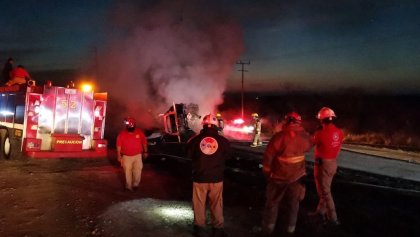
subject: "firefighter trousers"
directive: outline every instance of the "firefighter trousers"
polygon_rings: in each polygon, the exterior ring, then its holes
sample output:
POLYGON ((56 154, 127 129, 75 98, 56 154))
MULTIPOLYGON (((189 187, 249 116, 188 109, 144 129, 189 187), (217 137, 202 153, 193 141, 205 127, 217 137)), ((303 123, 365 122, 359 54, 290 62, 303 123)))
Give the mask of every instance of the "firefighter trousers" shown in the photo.
POLYGON ((326 215, 327 219, 331 221, 337 221, 337 216, 334 201, 331 192, 331 184, 334 176, 337 170, 337 163, 335 159, 331 160, 323 159, 321 162, 317 162, 314 167, 314 175, 316 187, 319 198, 319 202, 317 208, 317 212, 322 215, 326 215))
POLYGON ((125 174, 126 187, 128 190, 132 190, 134 186, 135 187, 138 187, 140 183, 141 179, 142 168, 143 168, 142 156, 143 155, 140 154, 132 156, 123 155, 122 159, 124 172, 125 174))
POLYGON ((263 215, 262 228, 266 234, 270 234, 274 231, 277 220, 280 203, 286 205, 287 212, 288 225, 288 229, 293 231, 289 232, 294 232, 297 220, 300 201, 304 199, 305 193, 305 186, 299 181, 291 183, 280 183, 271 181, 267 184, 266 193, 266 202, 263 215))
POLYGON ((201 227, 204 227, 206 224, 206 201, 208 200, 209 207, 211 215, 211 221, 213 228, 223 228, 224 224, 223 209, 223 182, 211 183, 201 183, 193 182, 193 195, 192 199, 194 215, 194 225, 201 227))
POLYGON ((254 134, 253 142, 252 145, 254 146, 258 146, 262 145, 261 134, 262 133, 258 132, 254 134))

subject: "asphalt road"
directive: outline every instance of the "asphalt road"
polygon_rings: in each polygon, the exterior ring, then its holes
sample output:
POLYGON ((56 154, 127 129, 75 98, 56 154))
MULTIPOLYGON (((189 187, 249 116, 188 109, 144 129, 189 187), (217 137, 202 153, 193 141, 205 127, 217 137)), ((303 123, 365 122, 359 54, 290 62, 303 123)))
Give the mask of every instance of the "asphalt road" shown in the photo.
MULTIPOLYGON (((122 171, 111 155, 109 159, 95 160, 68 159, 52 160, 24 160, 0 161, 0 236, 183 236, 192 236, 191 231, 192 226, 190 164, 188 160, 172 158, 152 157, 145 163, 140 190, 134 193, 127 193, 122 190, 122 171)), ((305 181, 307 188, 306 196, 301 205, 296 236, 420 236, 420 214, 420 196, 415 192, 408 192, 369 183, 371 179, 377 181, 378 177, 372 176, 363 176, 350 172, 340 172, 334 182, 333 191, 339 217, 342 224, 339 228, 326 228, 306 215, 316 207, 317 200, 309 164, 308 169, 309 174, 305 181)), ((243 158, 228 161, 229 167, 226 172, 224 200, 226 230, 230 236, 258 236, 258 231, 264 199, 265 182, 255 163, 243 158)), ((282 233, 284 217, 280 215, 277 233, 282 233)))

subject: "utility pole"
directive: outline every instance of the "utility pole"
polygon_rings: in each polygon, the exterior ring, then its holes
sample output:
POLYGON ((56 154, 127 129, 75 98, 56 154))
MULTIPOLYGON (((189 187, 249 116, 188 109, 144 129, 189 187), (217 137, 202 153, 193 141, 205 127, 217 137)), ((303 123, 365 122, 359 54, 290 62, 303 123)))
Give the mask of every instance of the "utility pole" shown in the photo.
POLYGON ((235 64, 241 65, 241 70, 237 70, 242 72, 241 83, 241 117, 243 120, 244 116, 244 72, 248 72, 248 71, 244 69, 244 65, 250 65, 250 61, 244 62, 240 60, 235 64))
POLYGON ((95 80, 97 80, 98 76, 98 50, 96 46, 93 49, 94 53, 94 57, 95 63, 94 68, 95 80))

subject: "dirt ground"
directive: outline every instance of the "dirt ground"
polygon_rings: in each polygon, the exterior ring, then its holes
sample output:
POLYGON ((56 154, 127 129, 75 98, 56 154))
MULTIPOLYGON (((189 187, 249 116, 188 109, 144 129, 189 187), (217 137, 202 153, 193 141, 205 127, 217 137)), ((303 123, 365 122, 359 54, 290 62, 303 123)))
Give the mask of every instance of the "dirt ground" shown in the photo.
MULTIPOLYGON (((179 172, 176 163, 171 163, 170 168, 156 169, 154 164, 145 162, 140 189, 135 192, 123 191, 122 170, 111 156, 111 160, 105 159, 34 159, 0 160, 0 211, 0 236, 173 236, 191 236, 192 222, 193 216, 190 203, 191 195, 191 185, 188 172, 179 172)), ((247 232, 239 236, 247 236, 252 229, 247 228, 247 223, 241 222, 240 226, 232 225, 231 229, 238 233, 247 232)), ((247 209, 232 206, 228 212, 233 216, 239 215, 246 216, 247 209)), ((226 223, 232 222, 232 218, 226 217, 226 223)))

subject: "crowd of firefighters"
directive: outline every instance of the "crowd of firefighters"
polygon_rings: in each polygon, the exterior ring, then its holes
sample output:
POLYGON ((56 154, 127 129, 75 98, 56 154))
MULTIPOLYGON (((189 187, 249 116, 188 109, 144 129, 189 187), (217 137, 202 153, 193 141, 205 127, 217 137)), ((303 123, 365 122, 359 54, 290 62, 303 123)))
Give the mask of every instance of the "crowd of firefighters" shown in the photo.
MULTIPOLYGON (((305 187, 302 180, 306 173, 304 154, 315 145, 315 155, 314 176, 319 202, 315 212, 307 214, 321 220, 323 224, 336 226, 340 224, 337 215, 331 191, 331 184, 337 169, 336 159, 339 153, 343 139, 343 133, 334 123, 336 116, 332 109, 324 107, 317 113, 317 118, 322 126, 312 136, 303 129, 301 116, 295 112, 291 112, 285 115, 282 129, 271 138, 265 150, 262 163, 262 171, 267 180, 266 193, 266 201, 263 214, 262 224, 260 229, 263 236, 270 236, 276 227, 279 205, 286 205, 288 221, 286 233, 291 235, 295 232, 298 215, 299 205, 305 195, 305 187)), ((192 160, 192 175, 193 183, 192 204, 194 215, 194 236, 206 236, 206 203, 210 210, 211 216, 212 236, 225 236, 223 210, 223 184, 225 161, 231 157, 232 153, 229 141, 223 135, 223 120, 219 113, 215 115, 209 114, 204 116, 200 133, 191 138, 187 144, 187 156, 192 160)), ((117 156, 123 167, 126 179, 126 190, 132 191, 139 187, 143 165, 142 160, 147 157, 147 141, 143 132, 137 127, 134 118, 127 118, 125 121, 126 129, 120 132, 117 138, 117 156)), ((251 147, 261 146, 261 121, 258 114, 254 113, 254 138, 251 147)))

